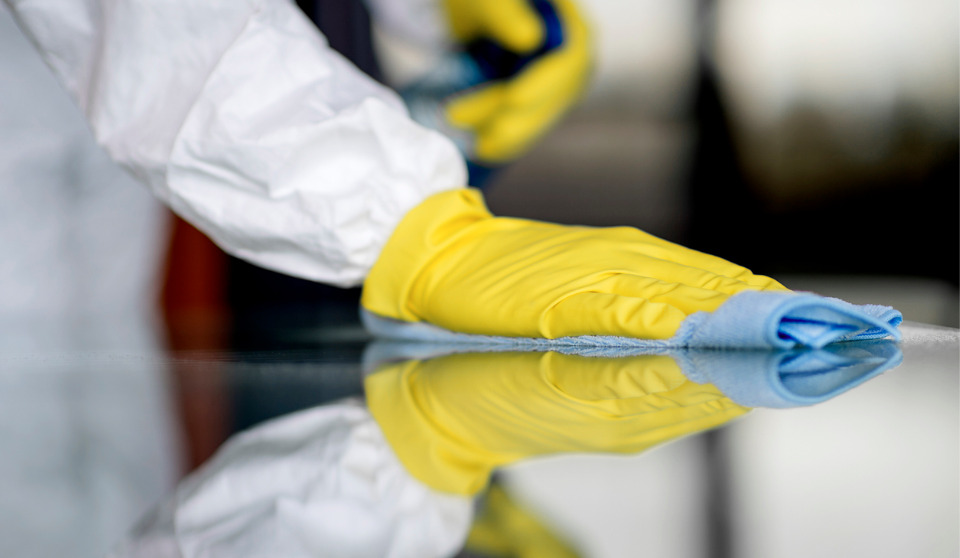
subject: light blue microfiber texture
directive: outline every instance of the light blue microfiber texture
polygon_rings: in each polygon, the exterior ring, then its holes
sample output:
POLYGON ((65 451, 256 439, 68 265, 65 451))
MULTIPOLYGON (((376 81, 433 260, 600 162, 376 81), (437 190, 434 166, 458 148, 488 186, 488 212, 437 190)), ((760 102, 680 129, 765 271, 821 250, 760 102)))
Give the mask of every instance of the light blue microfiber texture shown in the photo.
POLYGON ((748 291, 732 296, 714 312, 697 312, 687 317, 673 337, 666 340, 637 339, 617 336, 589 335, 551 339, 477 335, 453 332, 425 322, 411 323, 382 317, 363 310, 361 315, 364 325, 374 336, 413 341, 450 343, 507 344, 526 348, 566 346, 673 348, 677 347, 739 349, 790 349, 798 346, 820 348, 835 342, 889 337, 896 341, 900 339, 899 325, 902 321, 902 314, 891 307, 871 305, 854 305, 841 300, 808 293, 761 291, 748 291))
POLYGON ((795 349, 788 351, 673 351, 669 355, 676 359, 686 377, 700 384, 712 384, 732 400, 743 406, 782 408, 812 405, 837 396, 900 364, 903 359, 902 352, 893 340, 864 340, 832 345, 821 349, 795 349))

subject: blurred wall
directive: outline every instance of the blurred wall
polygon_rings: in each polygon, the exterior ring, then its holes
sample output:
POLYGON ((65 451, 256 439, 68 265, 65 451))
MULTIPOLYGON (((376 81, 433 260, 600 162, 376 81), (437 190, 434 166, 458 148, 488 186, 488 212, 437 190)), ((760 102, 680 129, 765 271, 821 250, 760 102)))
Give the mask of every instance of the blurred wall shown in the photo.
POLYGON ((947 0, 887 0, 879 2, 860 0, 790 2, 774 0, 728 0, 718 5, 716 57, 733 114, 743 157, 760 195, 777 204, 812 203, 846 189, 869 189, 869 184, 893 175, 905 180, 955 153, 958 112, 958 74, 957 3, 947 0))
POLYGON ((849 0, 805 2, 738 0, 622 3, 611 0, 582 0, 595 23, 599 56, 595 82, 583 104, 551 135, 527 157, 509 167, 489 192, 489 202, 496 212, 565 222, 600 225, 629 224, 727 257, 766 273, 815 273, 925 276, 957 284, 958 252, 958 59, 957 4, 948 0, 849 0), (930 258, 924 247, 946 257, 930 258))
POLYGON ((593 24, 598 55, 594 82, 582 104, 530 154, 507 169, 491 189, 487 200, 495 212, 574 224, 602 225, 631 224, 670 238, 678 238, 685 228, 687 193, 683 186, 695 136, 687 115, 697 69, 696 2, 689 0, 672 2, 640 1, 627 3, 610 0, 588 0, 581 3, 593 24))

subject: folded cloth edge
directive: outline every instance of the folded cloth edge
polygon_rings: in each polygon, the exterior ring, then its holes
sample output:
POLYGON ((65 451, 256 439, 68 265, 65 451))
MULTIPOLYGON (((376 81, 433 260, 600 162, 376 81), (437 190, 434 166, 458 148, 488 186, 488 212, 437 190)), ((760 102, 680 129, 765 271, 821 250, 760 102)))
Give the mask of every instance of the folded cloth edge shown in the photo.
POLYGON ((902 314, 890 307, 875 305, 855 305, 839 299, 801 292, 746 291, 733 296, 712 313, 698 313, 691 316, 682 324, 674 339, 680 337, 684 346, 711 348, 764 348, 787 349, 802 346, 821 348, 833 342, 891 337, 896 341, 901 340, 897 327, 902 321, 902 314), (784 322, 789 319, 802 323, 811 312, 822 315, 826 314, 834 317, 834 324, 816 322, 822 329, 815 338, 795 339, 782 335, 784 322))

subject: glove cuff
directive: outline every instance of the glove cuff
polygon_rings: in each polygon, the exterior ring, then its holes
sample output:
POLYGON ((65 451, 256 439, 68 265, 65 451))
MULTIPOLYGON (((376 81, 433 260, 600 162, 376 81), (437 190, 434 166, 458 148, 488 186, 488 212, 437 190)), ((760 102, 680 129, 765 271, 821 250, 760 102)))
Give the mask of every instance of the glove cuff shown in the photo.
POLYGON ((482 194, 477 189, 465 188, 442 192, 431 196, 407 213, 393 232, 364 282, 361 304, 365 309, 381 316, 412 322, 422 320, 410 303, 410 291, 420 273, 441 250, 455 240, 459 233, 470 225, 494 217, 485 206, 482 194))

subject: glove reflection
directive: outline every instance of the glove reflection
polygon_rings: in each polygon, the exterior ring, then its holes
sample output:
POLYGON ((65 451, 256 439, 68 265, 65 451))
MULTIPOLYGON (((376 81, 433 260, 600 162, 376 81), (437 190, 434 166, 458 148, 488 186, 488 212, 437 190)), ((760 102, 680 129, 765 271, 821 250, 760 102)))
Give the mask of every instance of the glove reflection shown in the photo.
POLYGON ((894 341, 877 340, 844 343, 818 350, 765 351, 705 351, 673 350, 668 353, 616 355, 611 349, 592 349, 590 353, 518 352, 499 347, 497 352, 466 352, 471 346, 457 345, 375 342, 366 349, 367 370, 374 370, 365 380, 368 408, 409 473, 434 489, 469 496, 482 490, 495 468, 526 458, 568 452, 637 453, 655 445, 689 434, 718 426, 756 407, 784 408, 815 404, 831 399, 902 363, 902 353, 894 341))
POLYGON ((523 506, 512 497, 510 492, 497 482, 495 477, 489 488, 482 496, 478 504, 478 513, 465 543, 466 556, 526 558, 576 558, 581 556, 573 543, 565 538, 563 534, 545 522, 539 515, 523 506))
POLYGON ((605 452, 633 454, 660 443, 721 424, 749 410, 731 401, 712 385, 700 385, 685 378, 676 360, 667 355, 642 355, 617 358, 580 356, 553 352, 457 353, 428 360, 412 360, 381 365, 364 381, 369 409, 410 474, 434 489, 469 496, 482 490, 494 468, 530 457, 567 452, 605 452))
POLYGON ((231 438, 210 461, 183 481, 171 497, 149 514, 111 554, 116 557, 277 556, 291 558, 319 556, 453 556, 467 539, 468 548, 493 555, 530 556, 536 550, 550 549, 545 556, 567 556, 574 552, 568 543, 496 487, 489 491, 468 537, 478 495, 496 467, 530 457, 568 452, 630 453, 723 423, 748 411, 747 405, 780 407, 810 404, 828 399, 898 364, 903 356, 896 344, 885 340, 839 344, 822 350, 770 352, 752 351, 688 351, 620 356, 525 352, 453 353, 468 346, 375 342, 365 352, 367 406, 354 397, 276 418, 231 438))

